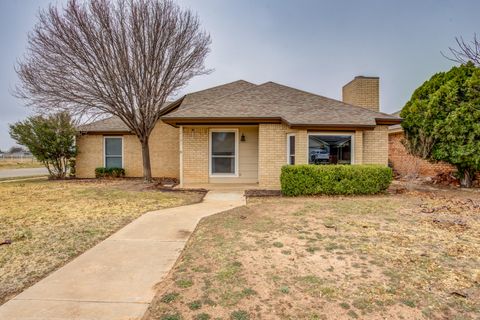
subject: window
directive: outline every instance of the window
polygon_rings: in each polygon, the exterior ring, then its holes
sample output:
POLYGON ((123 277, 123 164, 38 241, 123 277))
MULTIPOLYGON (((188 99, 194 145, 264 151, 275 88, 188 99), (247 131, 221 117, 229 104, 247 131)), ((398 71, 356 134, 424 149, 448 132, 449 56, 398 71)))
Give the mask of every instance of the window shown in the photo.
POLYGON ((310 164, 352 164, 352 135, 341 135, 319 134, 310 134, 309 136, 308 155, 310 164))
POLYGON ((107 168, 123 168, 123 137, 104 137, 105 166, 107 168))
POLYGON ((291 165, 294 165, 295 163, 295 135, 293 134, 288 134, 287 137, 287 163, 291 165))
POLYGON ((211 161, 211 175, 236 175, 237 171, 236 167, 237 165, 237 130, 212 130, 210 133, 211 161))

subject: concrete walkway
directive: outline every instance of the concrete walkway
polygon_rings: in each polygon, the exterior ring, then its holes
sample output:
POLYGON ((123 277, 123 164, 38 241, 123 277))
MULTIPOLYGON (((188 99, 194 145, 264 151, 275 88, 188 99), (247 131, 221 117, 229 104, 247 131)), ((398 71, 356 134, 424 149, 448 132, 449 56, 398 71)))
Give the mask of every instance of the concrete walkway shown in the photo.
POLYGON ((73 319, 84 320, 129 320, 141 318, 155 294, 154 286, 164 278, 174 264, 190 235, 201 218, 246 204, 242 191, 210 191, 202 203, 150 212, 145 214, 108 238, 0 307, 0 319, 19 320, 73 319))

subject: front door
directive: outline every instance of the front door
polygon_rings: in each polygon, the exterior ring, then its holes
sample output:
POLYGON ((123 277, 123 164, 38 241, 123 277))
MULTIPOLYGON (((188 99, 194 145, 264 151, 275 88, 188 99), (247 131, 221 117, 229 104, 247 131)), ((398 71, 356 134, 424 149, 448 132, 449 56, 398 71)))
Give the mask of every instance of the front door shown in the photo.
POLYGON ((210 134, 210 177, 238 177, 238 129, 211 129, 210 134))

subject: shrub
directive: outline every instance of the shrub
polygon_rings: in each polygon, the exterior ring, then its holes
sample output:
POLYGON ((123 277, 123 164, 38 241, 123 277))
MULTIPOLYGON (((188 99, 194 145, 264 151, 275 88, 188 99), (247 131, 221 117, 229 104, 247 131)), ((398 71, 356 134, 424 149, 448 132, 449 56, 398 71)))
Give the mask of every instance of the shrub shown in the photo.
POLYGON ((75 177, 76 173, 76 161, 73 157, 73 159, 70 159, 68 163, 69 171, 69 176, 71 177, 75 177))
POLYGON ((25 120, 10 125, 10 136, 19 144, 27 147, 36 159, 45 165, 48 170, 50 177, 61 179, 67 177, 69 164, 69 160, 75 157, 77 153, 75 142, 75 137, 76 131, 72 117, 66 111, 45 116, 41 115, 29 117, 25 120))
POLYGON ((335 195, 374 194, 386 190, 392 181, 393 175, 391 168, 379 165, 287 165, 282 168, 281 177, 280 176, 282 193, 288 196, 311 195, 320 194, 335 195))
POLYGON ((99 167, 95 169, 95 176, 98 178, 107 178, 105 177, 113 178, 124 177, 125 175, 125 170, 122 168, 111 168, 99 167))

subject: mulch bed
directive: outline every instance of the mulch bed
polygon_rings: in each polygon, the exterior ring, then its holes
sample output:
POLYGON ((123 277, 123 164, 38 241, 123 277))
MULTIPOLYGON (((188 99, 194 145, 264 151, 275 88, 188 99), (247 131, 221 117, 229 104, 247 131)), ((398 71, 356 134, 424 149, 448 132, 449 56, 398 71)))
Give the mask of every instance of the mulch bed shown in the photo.
POLYGON ((282 194, 280 190, 276 190, 256 189, 248 189, 250 190, 245 190, 245 197, 277 197, 282 196, 282 194))

